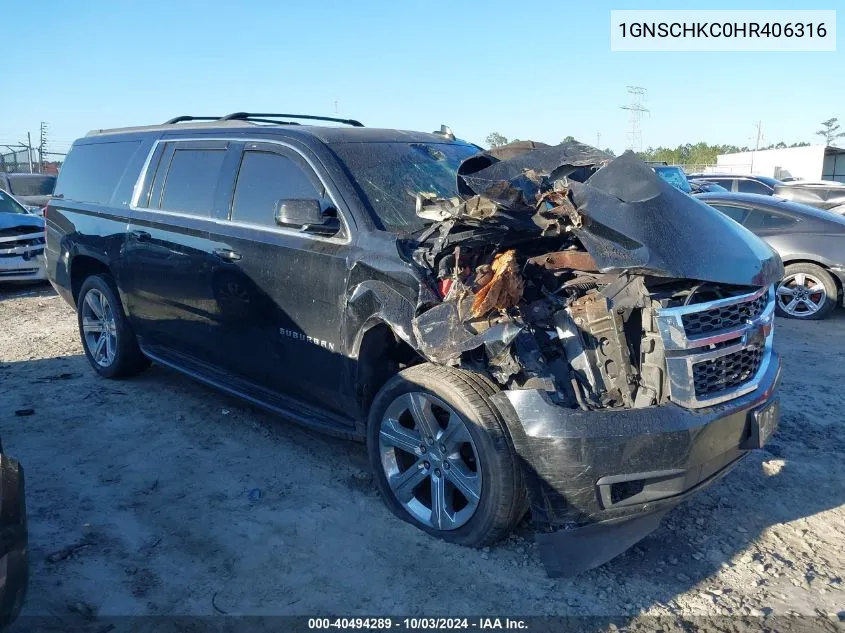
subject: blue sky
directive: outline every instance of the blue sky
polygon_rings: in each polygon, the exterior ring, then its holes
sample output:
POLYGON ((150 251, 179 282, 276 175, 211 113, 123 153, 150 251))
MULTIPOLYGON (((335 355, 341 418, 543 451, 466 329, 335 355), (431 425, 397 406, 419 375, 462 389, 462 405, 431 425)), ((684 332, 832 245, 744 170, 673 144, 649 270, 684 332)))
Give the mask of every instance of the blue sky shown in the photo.
POLYGON ((685 142, 752 144, 757 120, 762 121, 764 142, 818 141, 819 121, 836 116, 845 124, 845 82, 841 81, 844 53, 650 53, 610 52, 610 9, 706 8, 835 9, 839 2, 756 1, 734 2, 574 1, 442 2, 436 1, 306 2, 264 1, 233 3, 166 1, 125 2, 44 0, 5 3, 2 23, 22 35, 17 51, 30 44, 29 59, 7 60, 3 73, 6 90, 0 111, 0 144, 21 141, 30 130, 36 138, 40 120, 49 122, 51 149, 66 149, 72 140, 93 128, 156 123, 179 114, 212 115, 244 110, 336 114, 357 118, 368 125, 432 131, 445 122, 461 137, 479 143, 494 129, 507 136, 557 143, 567 134, 594 145, 600 132, 602 145, 619 152, 626 147, 628 84, 648 88, 643 104, 652 111, 642 122, 643 146, 672 145, 685 142))

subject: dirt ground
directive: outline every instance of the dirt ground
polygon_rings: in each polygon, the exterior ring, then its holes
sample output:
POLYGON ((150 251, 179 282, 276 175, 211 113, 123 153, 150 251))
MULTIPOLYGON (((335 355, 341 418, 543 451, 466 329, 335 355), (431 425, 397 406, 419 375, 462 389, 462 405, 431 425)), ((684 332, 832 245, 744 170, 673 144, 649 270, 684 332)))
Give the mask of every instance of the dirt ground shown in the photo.
POLYGON ((0 432, 6 452, 20 460, 26 469, 32 575, 24 615, 60 616, 77 612, 91 620, 116 615, 296 614, 301 615, 597 615, 601 616, 814 615, 833 623, 845 618, 845 439, 841 415, 845 375, 845 310, 825 322, 776 321, 776 344, 784 359, 781 427, 766 450, 754 452, 722 482, 671 513, 660 529, 626 554, 600 568, 571 579, 549 580, 539 563, 528 526, 499 546, 479 552, 438 541, 392 517, 375 492, 363 446, 314 434, 157 366, 127 382, 97 378, 82 354, 74 312, 46 286, 0 288, 0 432), (34 415, 18 417, 15 410, 33 408, 34 415))

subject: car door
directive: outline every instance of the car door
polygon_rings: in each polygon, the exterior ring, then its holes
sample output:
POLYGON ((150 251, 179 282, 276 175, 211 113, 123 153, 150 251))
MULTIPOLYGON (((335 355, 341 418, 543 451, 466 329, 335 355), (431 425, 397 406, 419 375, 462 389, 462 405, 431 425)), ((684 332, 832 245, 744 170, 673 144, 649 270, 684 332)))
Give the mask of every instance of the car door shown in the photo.
POLYGON ((230 255, 212 271, 212 286, 217 305, 213 335, 220 363, 236 374, 264 388, 338 411, 348 411, 351 395, 338 388, 348 361, 343 353, 341 331, 347 275, 347 257, 350 246, 350 221, 343 220, 335 235, 318 235, 298 229, 279 226, 274 219, 278 200, 318 200, 325 215, 342 214, 323 181, 303 154, 291 147, 276 143, 245 143, 238 162, 238 175, 230 197, 229 212, 210 235, 213 248, 230 255))
POLYGON ((211 358, 213 346, 209 338, 215 304, 211 289, 211 274, 219 260, 214 252, 209 226, 225 203, 225 197, 231 187, 233 168, 226 160, 230 153, 230 143, 218 141, 160 142, 155 146, 138 200, 134 200, 122 253, 123 287, 130 320, 145 346, 160 347, 206 361, 211 358))

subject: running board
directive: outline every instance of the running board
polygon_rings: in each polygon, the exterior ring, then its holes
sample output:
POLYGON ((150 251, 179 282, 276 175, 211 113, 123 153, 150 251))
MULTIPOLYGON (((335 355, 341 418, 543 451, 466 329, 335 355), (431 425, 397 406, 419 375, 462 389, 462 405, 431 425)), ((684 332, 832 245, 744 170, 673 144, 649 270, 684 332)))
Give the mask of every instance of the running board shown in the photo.
POLYGON ((301 425, 330 435, 363 442, 364 437, 358 430, 355 420, 320 410, 291 397, 272 392, 238 377, 231 375, 192 357, 163 347, 141 345, 142 352, 154 362, 179 372, 209 386, 249 402, 261 408, 301 425))

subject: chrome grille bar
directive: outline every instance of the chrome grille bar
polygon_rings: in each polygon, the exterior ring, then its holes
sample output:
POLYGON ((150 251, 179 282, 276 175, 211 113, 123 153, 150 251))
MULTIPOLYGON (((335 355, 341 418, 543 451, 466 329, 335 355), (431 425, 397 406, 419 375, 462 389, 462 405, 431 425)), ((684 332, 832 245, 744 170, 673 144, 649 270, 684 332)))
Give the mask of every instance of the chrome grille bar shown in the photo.
MULTIPOLYGON (((772 353, 772 339, 775 303, 775 290, 772 286, 761 288, 753 293, 702 303, 663 309, 657 311, 657 323, 664 345, 669 383, 669 399, 679 405, 689 408, 700 408, 715 405, 756 390, 768 366, 772 353), (721 391, 697 395, 694 366, 699 363, 713 361, 742 352, 751 348, 761 349, 756 370, 749 379, 736 384, 726 379, 730 386, 721 391), (689 316, 739 306, 737 313, 747 314, 751 317, 737 324, 738 319, 734 317, 727 319, 728 327, 689 336, 683 322, 691 323, 689 316), (765 303, 761 310, 761 298, 765 303)), ((729 310, 724 313, 734 315, 735 311, 729 310)))

